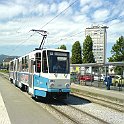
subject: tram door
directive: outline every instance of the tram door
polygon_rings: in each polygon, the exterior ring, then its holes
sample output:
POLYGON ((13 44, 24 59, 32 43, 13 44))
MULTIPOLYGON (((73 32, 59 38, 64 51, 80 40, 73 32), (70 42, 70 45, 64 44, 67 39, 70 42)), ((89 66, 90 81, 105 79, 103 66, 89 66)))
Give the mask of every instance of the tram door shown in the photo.
POLYGON ((40 73, 41 71, 41 53, 39 51, 37 54, 36 52, 35 59, 35 71, 36 73, 40 73))
POLYGON ((14 63, 13 76, 14 82, 12 83, 16 84, 17 80, 17 60, 15 60, 14 63))
POLYGON ((34 66, 34 60, 29 60, 29 74, 30 72, 29 79, 29 87, 32 88, 33 84, 33 80, 34 68, 35 64, 34 66))

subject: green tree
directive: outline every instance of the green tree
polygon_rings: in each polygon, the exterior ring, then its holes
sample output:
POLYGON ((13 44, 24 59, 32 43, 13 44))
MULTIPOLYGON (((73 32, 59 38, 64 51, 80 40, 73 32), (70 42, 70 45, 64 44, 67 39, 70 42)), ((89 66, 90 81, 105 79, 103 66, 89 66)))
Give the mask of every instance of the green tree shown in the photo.
MULTIPOLYGON (((111 52, 112 55, 109 59, 108 57, 109 62, 120 62, 124 61, 124 37, 122 36, 120 37, 119 38, 113 46, 111 52)), ((118 74, 122 74, 123 69, 124 67, 118 66, 115 67, 115 72, 118 74)))
POLYGON ((92 51, 93 43, 92 38, 90 36, 86 36, 86 38, 84 42, 83 43, 83 60, 82 58, 83 63, 95 63, 95 61, 94 56, 92 51))
POLYGON ((80 43, 81 42, 77 41, 73 44, 72 48, 72 52, 71 63, 74 64, 82 64, 82 59, 81 48, 80 43))
POLYGON ((62 46, 58 47, 58 49, 61 49, 66 50, 66 46, 64 45, 60 45, 62 46))
POLYGON ((3 65, 1 62, 0 64, 1 68, 3 65))

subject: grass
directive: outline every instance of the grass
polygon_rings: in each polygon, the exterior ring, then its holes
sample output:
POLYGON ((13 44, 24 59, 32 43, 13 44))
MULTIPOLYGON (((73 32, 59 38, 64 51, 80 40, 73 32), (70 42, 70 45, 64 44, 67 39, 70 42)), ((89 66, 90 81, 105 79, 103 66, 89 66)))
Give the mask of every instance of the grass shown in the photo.
POLYGON ((0 72, 5 73, 9 73, 9 70, 0 70, 0 72))

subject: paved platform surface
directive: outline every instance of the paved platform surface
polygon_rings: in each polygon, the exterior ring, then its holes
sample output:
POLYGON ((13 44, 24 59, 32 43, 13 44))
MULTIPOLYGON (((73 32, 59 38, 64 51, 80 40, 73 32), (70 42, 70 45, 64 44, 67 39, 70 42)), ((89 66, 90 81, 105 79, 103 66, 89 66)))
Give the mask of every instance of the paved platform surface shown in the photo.
POLYGON ((51 113, 47 111, 43 108, 41 103, 39 102, 34 101, 28 94, 24 92, 24 93, 18 88, 17 88, 12 84, 8 81, 8 78, 6 79, 1 76, 0 77, 0 124, 42 124, 40 123, 47 124, 61 124, 61 121, 54 117, 51 113))
POLYGON ((71 88, 80 90, 80 91, 89 93, 93 95, 96 95, 100 97, 101 95, 101 97, 105 97, 109 99, 109 98, 113 100, 118 101, 122 103, 124 103, 124 91, 117 91, 102 89, 98 88, 89 86, 84 86, 77 84, 71 83, 71 88))
POLYGON ((1 93, 0 94, 0 124, 11 124, 10 119, 7 112, 4 102, 2 98, 1 93))

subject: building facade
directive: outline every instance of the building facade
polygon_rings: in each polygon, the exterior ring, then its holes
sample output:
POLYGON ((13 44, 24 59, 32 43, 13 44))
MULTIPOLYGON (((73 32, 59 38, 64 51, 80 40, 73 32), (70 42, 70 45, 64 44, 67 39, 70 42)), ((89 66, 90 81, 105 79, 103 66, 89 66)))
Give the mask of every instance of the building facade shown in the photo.
POLYGON ((8 58, 10 57, 6 58, 3 60, 3 67, 5 67, 9 66, 9 62, 14 58, 8 58))
POLYGON ((18 56, 8 56, 8 57, 4 59, 2 65, 3 63, 3 67, 8 67, 9 66, 9 62, 15 58, 18 58, 18 56))
POLYGON ((96 63, 105 63, 106 61, 106 49, 107 37, 107 33, 106 29, 109 27, 106 26, 91 26, 90 28, 86 28, 85 31, 85 36, 89 35, 92 39, 93 43, 93 52, 95 59, 96 63))

